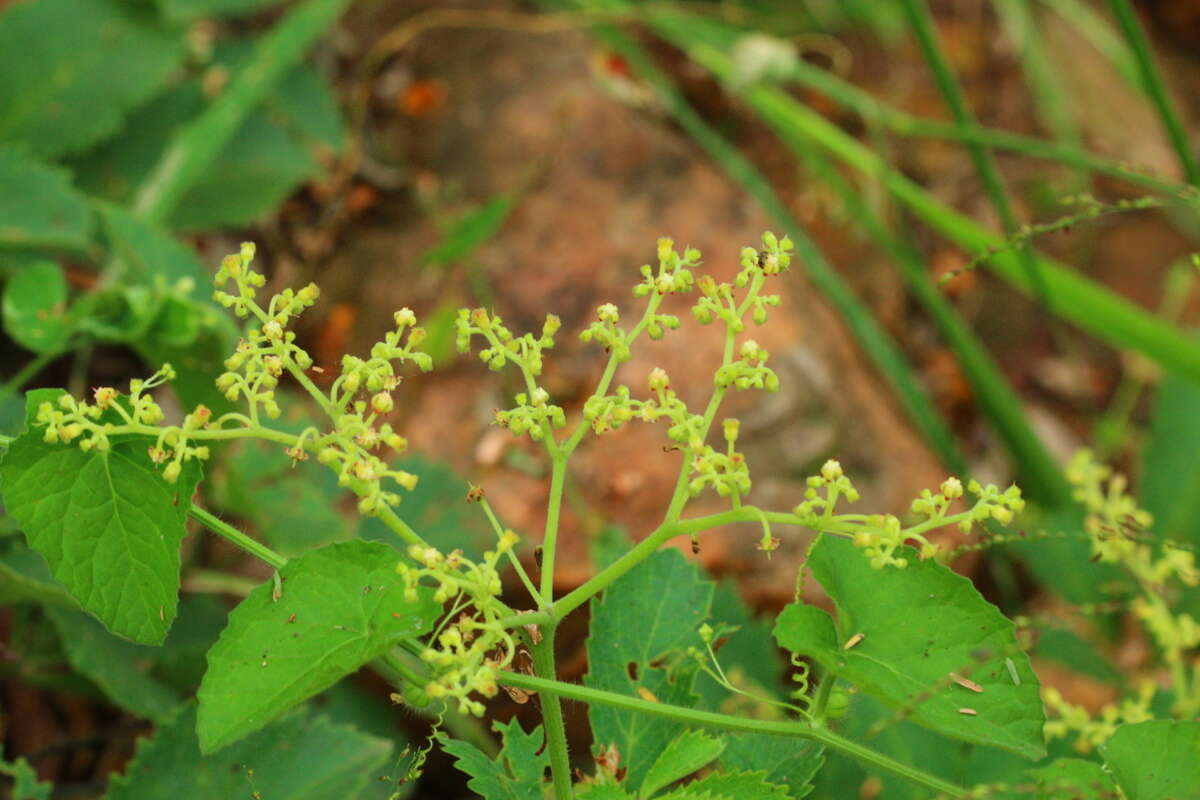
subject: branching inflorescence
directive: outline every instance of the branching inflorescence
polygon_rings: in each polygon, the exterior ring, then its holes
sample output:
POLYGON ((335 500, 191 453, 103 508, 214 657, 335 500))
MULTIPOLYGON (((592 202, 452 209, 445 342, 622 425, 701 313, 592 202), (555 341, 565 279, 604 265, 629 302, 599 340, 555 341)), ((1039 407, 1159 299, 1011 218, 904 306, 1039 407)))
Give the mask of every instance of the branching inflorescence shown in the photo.
MULTIPOLYGON (((765 292, 767 282, 789 269, 792 242, 766 233, 762 249, 744 248, 736 275, 729 283, 696 274, 701 254, 691 247, 679 252, 671 239, 658 240, 656 268, 645 264, 633 293, 643 306, 632 326, 615 303, 602 304, 579 338, 603 348, 609 358, 598 384, 576 415, 560 405, 541 382, 545 358, 563 324, 548 314, 539 333, 514 334, 497 312, 482 308, 460 310, 457 320, 457 346, 464 353, 479 341, 478 357, 492 370, 517 369, 523 385, 511 407, 495 413, 494 423, 544 446, 552 465, 539 588, 529 579, 514 551, 521 538, 501 526, 479 491, 478 497, 497 535, 497 544, 476 562, 459 551, 444 553, 409 527, 393 510, 417 477, 390 464, 384 449, 402 453, 407 441, 387 422, 404 367, 428 372, 432 359, 420 349, 426 334, 407 307, 394 314, 395 325, 364 359, 347 355, 327 391, 319 390, 307 373, 317 368, 291 328, 297 317, 318 300, 316 285, 276 293, 264 307, 257 298, 265 277, 252 269, 253 244, 224 259, 217 273, 215 299, 248 322, 242 338, 217 381, 218 389, 245 409, 216 416, 202 405, 171 426, 149 392, 174 376, 169 364, 145 382, 134 381, 126 398, 109 387, 96 389, 93 404, 66 397, 37 409, 46 440, 104 450, 113 436, 136 435, 154 437, 148 456, 173 483, 188 461, 208 459, 213 441, 252 438, 278 443, 295 462, 314 457, 337 474, 339 483, 357 496, 359 513, 380 518, 409 545, 397 567, 414 602, 418 585, 429 586, 446 615, 415 654, 422 666, 401 671, 410 686, 401 696, 417 705, 455 700, 459 711, 482 716, 485 706, 472 695, 495 696, 522 645, 531 647, 541 677, 553 678, 553 636, 556 623, 678 534, 693 536, 724 523, 749 522, 762 528, 758 548, 769 552, 780 545, 771 526, 791 525, 850 540, 877 570, 906 568, 911 557, 949 558, 926 534, 952 524, 965 529, 985 520, 1007 523, 1024 507, 1019 491, 948 478, 936 492, 926 490, 912 504, 913 521, 906 525, 896 515, 839 513, 838 504, 857 502, 859 494, 837 461, 830 460, 807 483, 803 500, 790 511, 771 512, 745 503, 753 483, 745 455, 737 449, 741 424, 734 417, 720 420, 720 442, 711 444, 721 404, 729 391, 779 390, 767 349, 746 334, 749 325, 763 325, 781 297, 765 292), (665 422, 667 438, 682 455, 679 475, 661 526, 623 557, 563 598, 553 597, 554 555, 567 460, 588 433, 600 436, 634 422, 665 422), (641 392, 615 380, 641 334, 657 340, 683 324, 677 316, 661 311, 667 296, 696 293, 691 312, 697 323, 723 328, 723 344, 706 406, 694 411, 673 388, 671 376, 659 366, 648 371, 641 392), (327 423, 292 434, 267 424, 281 414, 276 392, 287 373, 327 416, 327 423), (501 599, 500 558, 513 564, 537 607, 517 614, 501 599), (689 500, 709 490, 730 501, 730 511, 710 517, 683 518, 689 500), (969 507, 955 512, 967 492, 976 499, 969 507)), ((555 696, 542 698, 556 787, 565 792, 565 750, 555 696)), ((829 692, 814 698, 805 679, 790 709, 815 720, 829 715, 829 692)), ((722 685, 731 687, 710 646, 708 654, 693 653, 722 685)))

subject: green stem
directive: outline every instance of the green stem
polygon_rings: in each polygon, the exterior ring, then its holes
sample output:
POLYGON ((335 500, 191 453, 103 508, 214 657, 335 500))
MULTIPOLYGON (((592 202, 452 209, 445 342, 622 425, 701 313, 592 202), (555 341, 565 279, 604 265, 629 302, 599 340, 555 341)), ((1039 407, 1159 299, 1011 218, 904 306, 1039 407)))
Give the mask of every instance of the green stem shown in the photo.
POLYGON ((260 585, 261 581, 213 570, 195 569, 185 574, 182 581, 182 589, 187 592, 215 594, 226 594, 238 597, 244 597, 260 585))
POLYGON ((559 621, 659 549, 663 543, 676 536, 693 534, 722 525, 737 522, 760 522, 763 517, 773 522, 788 522, 799 525, 799 521, 794 515, 765 513, 752 506, 744 506, 740 508, 704 517, 666 522, 607 567, 555 602, 550 608, 553 619, 559 621))
MULTIPOLYGON (((431 708, 416 708, 417 712, 443 725, 453 738, 469 742, 490 757, 495 758, 500 750, 494 737, 490 735, 480 720, 468 714, 460 713, 448 704, 439 703, 431 708)), ((429 679, 412 667, 393 650, 370 664, 372 668, 398 689, 404 690, 403 684, 408 683, 422 690, 429 679)))
POLYGON ((220 95, 202 114, 179 131, 139 189, 134 202, 135 214, 152 221, 162 221, 171 214, 185 194, 208 169, 248 116, 270 92, 288 70, 296 64, 318 36, 325 32, 350 0, 308 0, 293 9, 268 33, 259 39, 251 56, 220 95))
POLYGON ((384 506, 379 513, 379 518, 394 532, 410 545, 415 545, 429 548, 429 544, 389 507, 384 506))
POLYGON ((560 452, 552 457, 552 471, 543 544, 540 582, 541 590, 537 600, 542 607, 553 601, 554 574, 557 538, 568 453, 560 452))
MULTIPOLYGON (((551 763, 551 770, 556 800, 569 800, 573 797, 570 767, 565 730, 559 696, 543 692, 540 698, 544 729, 551 763)), ((557 684, 554 647, 555 635, 555 623, 540 626, 542 640, 531 648, 535 670, 540 678, 529 678, 557 684)), ((512 673, 502 672, 502 678, 512 673)))
POLYGON ((188 511, 188 515, 206 527, 234 544, 246 552, 260 559, 277 570, 281 569, 289 562, 286 558, 221 520, 202 508, 192 505, 188 511))
POLYGON ((1153 103, 1175 151, 1187 181, 1194 186, 1200 187, 1200 170, 1186 132, 1171 102, 1162 78, 1154 64, 1150 46, 1144 30, 1137 19, 1129 0, 1108 0, 1108 4, 1136 60, 1141 85, 1153 103))
POLYGON ((837 680, 836 674, 830 670, 824 670, 821 675, 810 713, 814 724, 823 724, 825 717, 825 712, 833 689, 837 680))
POLYGON ((675 706, 574 684, 503 671, 498 678, 502 683, 538 693, 545 708, 548 697, 561 697, 590 704, 599 704, 656 717, 669 719, 691 725, 740 732, 775 735, 813 740, 870 765, 952 798, 962 798, 967 796, 961 787, 904 764, 840 736, 827 729, 802 722, 787 722, 758 720, 675 706))
MULTIPOLYGON (((540 594, 529 577, 514 550, 510 548, 506 552, 508 559, 514 570, 530 595, 531 599, 540 607, 544 605, 540 594)), ((498 540, 504 536, 505 532, 489 503, 485 497, 481 496, 478 501, 494 531, 498 540)))

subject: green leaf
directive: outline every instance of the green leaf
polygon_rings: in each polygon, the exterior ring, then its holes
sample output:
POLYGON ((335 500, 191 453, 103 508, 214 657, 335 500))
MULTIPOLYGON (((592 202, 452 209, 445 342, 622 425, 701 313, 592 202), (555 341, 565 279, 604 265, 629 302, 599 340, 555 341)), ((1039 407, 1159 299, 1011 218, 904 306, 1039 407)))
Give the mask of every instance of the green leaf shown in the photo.
MULTIPOLYGON (((740 597, 736 585, 731 582, 723 582, 716 587, 712 608, 712 628, 724 630, 717 658, 725 674, 735 686, 762 696, 773 696, 782 683, 783 665, 771 635, 771 626, 763 620, 755 618, 740 597)), ((729 691, 717 683, 706 673, 698 673, 696 680, 695 690, 701 699, 698 707, 716 710, 730 697, 729 691)))
POLYGON ((122 207, 109 203, 97 203, 109 243, 110 255, 116 259, 114 266, 126 281, 151 286, 158 282, 173 286, 182 280, 191 281, 195 298, 210 296, 211 272, 201 262, 193 250, 161 228, 136 216, 122 207))
POLYGON ((424 253, 419 261, 423 265, 447 266, 464 259, 494 236, 501 228, 514 207, 519 194, 515 193, 505 193, 496 196, 480 207, 464 215, 453 223, 444 233, 441 242, 424 253))
POLYGON ((428 632, 442 609, 431 598, 432 591, 423 587, 414 603, 405 599, 406 581, 396 573, 397 553, 382 544, 358 541, 336 543, 293 559, 280 571, 284 592, 279 600, 272 599, 273 582, 261 584, 230 614, 228 626, 208 655, 209 668, 199 689, 199 735, 203 752, 213 752, 253 732, 301 702, 323 690, 399 643, 428 632))
POLYGON ((44 558, 35 551, 12 539, 8 539, 4 545, 0 545, 0 607, 22 603, 33 603, 41 605, 59 605, 76 609, 77 604, 62 585, 54 580, 44 558))
POLYGON ((23 347, 38 353, 51 353, 62 349, 71 333, 71 324, 66 312, 68 293, 66 279, 57 263, 41 261, 21 269, 5 284, 2 302, 4 330, 11 338, 23 347))
POLYGON ((774 736, 753 734, 726 736, 726 747, 720 758, 721 767, 728 771, 765 772, 767 782, 785 787, 790 798, 797 800, 806 796, 812 789, 811 781, 824 764, 824 748, 815 742, 774 736))
POLYGON ((486 800, 543 800, 543 777, 549 765, 549 757, 543 746, 544 736, 540 725, 527 735, 522 729, 518 720, 514 719, 506 724, 495 722, 492 728, 502 736, 502 750, 494 761, 473 745, 464 741, 451 739, 443 733, 437 734, 443 750, 456 759, 456 768, 470 776, 467 786, 486 800))
POLYGON ((713 761, 720 755, 724 748, 723 742, 700 730, 686 730, 668 744, 648 770, 638 792, 639 798, 647 798, 672 783, 690 775, 713 761))
MULTIPOLYGON (((847 715, 838 720, 839 733, 846 738, 866 743, 897 761, 963 786, 1003 782, 1010 783, 1019 778, 1027 763, 1023 757, 1013 753, 953 740, 907 721, 897 721, 896 712, 871 698, 859 693, 852 695, 847 715)), ((889 800, 930 800, 930 791, 889 772, 871 767, 854 759, 830 757, 814 778, 816 798, 856 797, 865 780, 872 779, 882 787, 879 797, 889 800)))
MULTIPOLYGON (((60 248, 82 250, 88 246, 92 224, 91 213, 85 197, 73 188, 65 171, 35 161, 20 147, 0 144, 0 185, 5 189, 0 195, 0 248, 60 248)), ((0 66, 0 74, 5 74, 5 80, 0 82, 0 92, 11 82, 0 66)), ((22 6, 34 6, 42 3, 25 2, 22 6)), ((14 53, 0 54, 0 61, 14 53)), ((0 29, 4 18, 0 15, 0 29)))
POLYGON ((145 455, 151 441, 145 437, 112 437, 112 450, 83 452, 78 446, 45 443, 41 429, 28 424, 42 402, 54 402, 61 390, 39 390, 27 393, 27 430, 11 444, 0 463, 0 491, 9 514, 18 520, 31 546, 44 556, 54 576, 88 612, 100 619, 112 632, 143 644, 161 644, 175 616, 179 589, 180 547, 190 500, 201 475, 198 463, 190 461, 175 484, 166 484, 145 455))
POLYGON ((633 796, 628 793, 618 784, 606 782, 604 783, 596 783, 580 784, 576 786, 578 800, 634 800, 633 796))
POLYGON ((693 782, 668 794, 661 796, 661 800, 750 800, 791 800, 786 788, 769 783, 764 772, 734 772, 732 773, 714 773, 693 782))
POLYGON ((1025 771, 1025 780, 1019 783, 1011 792, 1002 791, 989 795, 997 800, 1112 800, 1119 796, 1111 777, 1099 763, 1073 758, 1063 758, 1051 762, 1045 766, 1025 771))
POLYGON ((163 16, 172 23, 190 23, 199 19, 219 17, 238 17, 248 15, 278 3, 280 0, 156 0, 163 16))
POLYGON ((141 717, 160 722, 170 715, 182 698, 166 685, 148 675, 148 668, 159 655, 156 649, 132 643, 111 635, 97 622, 81 612, 64 608, 47 608, 47 614, 58 633, 69 662, 76 671, 96 684, 113 703, 141 717))
POLYGON ((199 231, 242 226, 255 222, 272 211, 303 182, 319 174, 320 165, 308 148, 268 118, 262 110, 250 114, 206 174, 187 191, 176 210, 169 217, 170 226, 180 230, 199 231))
POLYGON ((36 772, 24 758, 17 758, 13 763, 0 759, 0 774, 6 774, 14 778, 14 784, 11 790, 11 800, 49 800, 54 788, 52 783, 38 781, 36 772))
MULTIPOLYGON (((689 646, 702 646, 696 629, 708 617, 713 591, 713 583, 701 579, 695 566, 688 563, 678 551, 671 549, 657 552, 613 583, 591 607, 591 632, 587 644, 589 671, 584 680, 586 686, 635 697, 648 692, 663 703, 691 706, 697 698, 691 692, 695 669, 690 665, 673 673, 658 661, 689 646)), ((684 724, 597 705, 588 710, 596 748, 615 745, 627 769, 629 785, 640 786, 650 768, 671 741, 685 729, 684 724)))
POLYGON ((1200 545, 1200 461, 1195 457, 1200 445, 1200 414, 1195 413, 1200 406, 1200 385, 1169 374, 1158 387, 1149 437, 1143 452, 1140 496, 1143 506, 1154 515, 1153 531, 1157 537, 1193 546, 1200 545))
POLYGON ((1122 725, 1108 742, 1100 748, 1106 764, 1127 800, 1200 800, 1200 722, 1190 721, 1155 720, 1141 723, 1122 725))
POLYGON ((157 26, 153 18, 135 4, 104 0, 40 0, 8 4, 0 18, 0 85, 0 141, 25 141, 38 155, 55 156, 77 152, 120 129, 125 113, 154 94, 185 57, 183 38, 157 26))
POLYGON ((809 656, 866 693, 903 712, 915 722, 952 737, 1006 749, 1036 760, 1046 753, 1041 729, 1044 721, 1038 681, 1017 642, 1013 623, 983 599, 968 580, 936 562, 920 560, 913 551, 906 569, 873 570, 859 550, 846 540, 825 535, 813 548, 808 565, 836 605, 840 647, 814 634, 814 616, 801 605, 789 605, 776 621, 775 636, 782 648, 809 656), (983 691, 977 692, 955 680, 955 675, 976 683, 983 691), (850 637, 863 636, 852 646, 850 637))
MULTIPOLYGON (((310 66, 301 64, 291 70, 261 107, 250 112, 210 165, 185 192, 178 205, 167 219, 172 229, 199 230, 247 225, 273 210, 302 183, 322 172, 318 152, 338 152, 344 143, 343 124, 327 81, 310 66)), ((138 134, 112 140, 72 162, 81 187, 117 203, 132 203, 136 189, 146 181, 175 134, 211 107, 197 80, 182 83, 149 104, 131 118, 130 129, 138 134)), ((234 42, 222 47, 215 60, 221 67, 235 71, 251 53, 249 45, 234 42)))
POLYGON ((196 736, 196 708, 189 703, 151 737, 140 742, 135 758, 122 776, 113 777, 105 800, 212 800, 216 798, 286 798, 290 800, 339 800, 356 797, 385 765, 392 750, 391 743, 298 709, 233 747, 214 755, 202 755, 196 736))

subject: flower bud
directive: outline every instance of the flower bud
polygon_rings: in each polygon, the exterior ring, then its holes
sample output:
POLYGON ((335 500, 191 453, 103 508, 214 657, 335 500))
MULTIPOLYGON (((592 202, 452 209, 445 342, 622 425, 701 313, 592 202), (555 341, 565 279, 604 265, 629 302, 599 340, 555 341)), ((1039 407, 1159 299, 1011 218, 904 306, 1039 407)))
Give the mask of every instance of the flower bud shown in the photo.
POLYGON ((371 397, 371 407, 376 413, 385 414, 391 411, 394 406, 394 402, 390 393, 381 391, 371 397))

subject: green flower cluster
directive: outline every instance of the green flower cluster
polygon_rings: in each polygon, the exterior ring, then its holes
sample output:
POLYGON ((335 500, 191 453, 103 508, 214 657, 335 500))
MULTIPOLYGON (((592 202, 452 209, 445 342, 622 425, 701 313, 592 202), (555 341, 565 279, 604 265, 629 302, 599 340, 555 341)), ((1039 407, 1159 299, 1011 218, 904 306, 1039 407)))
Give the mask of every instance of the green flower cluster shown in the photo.
POLYGON ((57 398, 56 403, 42 402, 36 412, 35 423, 46 428, 42 437, 49 443, 77 443, 82 450, 104 452, 111 448, 110 435, 118 428, 114 418, 118 418, 128 424, 156 426, 164 419, 163 411, 147 392, 176 376, 170 364, 165 364, 148 380, 132 380, 128 398, 121 398, 118 392, 110 387, 100 387, 93 390, 94 405, 65 394, 57 398))
POLYGON ((1105 705, 1094 717, 1084 708, 1066 701, 1056 687, 1045 687, 1041 693, 1047 708, 1057 716, 1044 724, 1044 732, 1047 739, 1064 738, 1075 735, 1074 747, 1078 752, 1087 753, 1107 742, 1121 725, 1148 721, 1155 718, 1150 706, 1157 689, 1153 681, 1142 681, 1138 687, 1136 696, 1105 705))
POLYGON ((819 475, 809 477, 804 501, 793 509, 793 513, 806 525, 816 530, 837 533, 849 537, 856 547, 861 548, 875 570, 890 566, 903 569, 909 564, 907 558, 897 554, 904 545, 913 546, 922 559, 943 557, 946 552, 924 535, 931 530, 949 525, 958 525, 964 532, 990 518, 1007 525, 1026 505, 1016 485, 1003 490, 991 484, 985 486, 974 480, 969 482, 967 491, 976 497, 975 503, 966 511, 950 514, 951 504, 965 495, 960 479, 953 477, 947 478, 936 493, 926 489, 911 503, 911 512, 925 517, 924 521, 905 527, 897 516, 890 514, 835 514, 837 504, 843 498, 852 503, 858 500, 859 494, 837 461, 831 460, 824 464, 819 475))
POLYGON ((440 631, 430 640, 434 643, 421 652, 421 659, 434 670, 434 678, 421 689, 432 700, 456 700, 459 712, 482 716, 485 710, 483 704, 470 696, 474 692, 490 699, 498 693, 497 673, 509 666, 516 652, 516 641, 500 622, 500 610, 506 607, 497 601, 503 589, 496 563, 520 541, 512 531, 504 531, 498 540, 497 547, 484 553, 483 561, 478 563, 465 558, 459 549, 445 555, 433 547, 410 546, 408 555, 418 566, 400 562, 396 571, 405 578, 409 600, 416 601, 418 583, 425 579, 436 584, 434 600, 440 604, 449 604, 453 610, 440 631), (455 613, 469 606, 471 611, 454 618, 455 613))
POLYGON ((541 375, 543 367, 543 353, 554 346, 554 337, 562 325, 560 319, 554 315, 546 315, 540 338, 528 333, 517 337, 505 326, 501 317, 482 308, 471 309, 461 309, 456 320, 457 335, 456 342, 459 353, 469 352, 472 337, 481 336, 489 345, 478 353, 479 358, 493 370, 503 369, 510 362, 518 366, 526 379, 527 391, 516 395, 517 406, 510 410, 497 412, 495 422, 519 436, 528 434, 535 442, 551 435, 553 430, 563 427, 566 423, 565 413, 560 406, 550 403, 550 394, 534 380, 541 375))
POLYGON ((1087 511, 1084 527, 1095 558, 1102 562, 1120 565, 1133 576, 1142 590, 1132 603, 1132 611, 1144 624, 1162 651, 1167 664, 1179 673, 1174 677, 1177 693, 1200 704, 1200 663, 1194 665, 1191 678, 1183 672, 1184 653, 1200 646, 1200 624, 1190 614, 1173 612, 1168 602, 1167 584, 1173 579, 1188 587, 1200 586, 1200 574, 1192 552, 1164 540, 1156 548, 1146 542, 1144 534, 1153 521, 1152 516, 1127 494, 1127 479, 1107 466, 1096 462, 1090 450, 1080 450, 1067 469, 1067 477, 1074 487, 1074 496, 1087 511))

